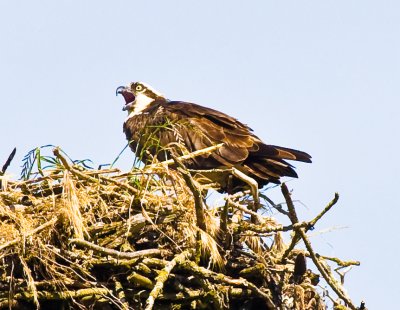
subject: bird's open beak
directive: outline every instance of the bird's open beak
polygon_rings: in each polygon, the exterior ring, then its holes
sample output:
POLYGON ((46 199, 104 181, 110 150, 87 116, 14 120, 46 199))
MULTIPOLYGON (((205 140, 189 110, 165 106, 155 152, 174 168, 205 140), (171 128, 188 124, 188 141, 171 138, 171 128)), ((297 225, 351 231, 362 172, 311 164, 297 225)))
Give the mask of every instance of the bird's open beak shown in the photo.
POLYGON ((124 86, 119 86, 116 90, 116 95, 117 97, 120 93, 124 98, 126 103, 122 110, 125 111, 130 109, 135 103, 135 95, 131 92, 124 86))
POLYGON ((125 86, 119 86, 116 90, 116 96, 119 96, 117 95, 124 93, 122 92, 127 89, 126 88, 125 86))

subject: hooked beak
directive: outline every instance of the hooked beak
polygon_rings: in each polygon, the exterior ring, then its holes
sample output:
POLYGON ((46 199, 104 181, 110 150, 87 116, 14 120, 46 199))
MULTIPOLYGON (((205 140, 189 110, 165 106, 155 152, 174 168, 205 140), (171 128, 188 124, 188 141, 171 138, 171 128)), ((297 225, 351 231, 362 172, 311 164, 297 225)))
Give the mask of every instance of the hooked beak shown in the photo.
POLYGON ((135 95, 131 92, 124 86, 119 86, 116 90, 116 96, 120 95, 121 94, 124 98, 126 103, 122 110, 125 111, 130 109, 135 103, 135 95))
POLYGON ((118 96, 118 95, 123 93, 123 91, 127 88, 124 86, 119 86, 116 90, 116 96, 118 96))

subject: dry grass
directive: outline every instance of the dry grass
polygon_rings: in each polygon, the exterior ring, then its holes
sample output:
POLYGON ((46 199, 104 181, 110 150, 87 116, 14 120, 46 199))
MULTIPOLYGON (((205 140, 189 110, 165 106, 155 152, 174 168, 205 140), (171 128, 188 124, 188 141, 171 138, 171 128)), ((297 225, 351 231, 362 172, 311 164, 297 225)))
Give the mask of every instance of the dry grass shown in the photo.
MULTIPOLYGON (((180 172, 168 168, 168 163, 158 164, 124 173, 117 170, 91 170, 67 161, 56 148, 54 160, 57 164, 24 181, 2 181, 3 188, 0 193, 0 309, 26 309, 42 307, 73 309, 152 309, 325 309, 325 302, 318 289, 318 275, 306 269, 305 260, 298 255, 311 257, 318 268, 332 262, 339 266, 358 264, 315 255, 312 251, 299 249, 297 243, 302 240, 307 244, 306 233, 327 210, 309 222, 290 221, 285 227, 272 218, 251 212, 254 201, 252 194, 241 193, 226 197, 226 206, 203 207, 205 231, 200 229, 196 214, 196 198, 192 187, 197 186, 200 193, 203 188, 195 181, 190 185, 180 172), (282 236, 286 232, 292 232, 292 242, 285 245, 282 236), (225 220, 225 227, 221 229, 221 217, 225 220), (251 215, 258 220, 252 222, 251 215)), ((324 267, 329 278, 327 282, 338 296, 332 303, 338 308, 345 302, 350 309, 356 309, 328 267, 324 267)))

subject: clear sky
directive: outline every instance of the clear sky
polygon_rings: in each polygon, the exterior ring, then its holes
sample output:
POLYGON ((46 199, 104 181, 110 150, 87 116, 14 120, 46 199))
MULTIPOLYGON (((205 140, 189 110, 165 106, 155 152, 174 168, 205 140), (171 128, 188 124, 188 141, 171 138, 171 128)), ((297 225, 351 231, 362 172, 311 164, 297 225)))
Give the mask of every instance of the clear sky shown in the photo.
MULTIPOLYGON (((89 158, 98 163, 110 163, 125 145, 122 123, 126 115, 121 111, 123 100, 114 96, 116 87, 137 80, 148 82, 171 99, 191 101, 223 111, 250 125, 261 138, 269 143, 300 149, 313 154, 313 165, 296 164, 300 179, 288 182, 295 199, 301 200, 305 206, 299 205, 304 219, 309 219, 320 211, 338 190, 341 195, 339 203, 316 228, 316 232, 342 227, 312 238, 321 254, 360 260, 363 264, 347 274, 345 284, 356 305, 364 298, 369 309, 387 309, 398 303, 392 298, 400 294, 399 231, 400 206, 398 197, 400 168, 398 164, 400 125, 400 5, 398 1, 320 1, 182 1, 0 1, 0 164, 3 164, 13 147, 17 147, 18 153, 9 171, 18 177, 22 157, 32 148, 46 144, 60 145, 71 157, 78 159, 89 158)), ((119 166, 128 167, 133 155, 126 152, 119 166)), ((279 201, 279 192, 270 194, 279 201)))

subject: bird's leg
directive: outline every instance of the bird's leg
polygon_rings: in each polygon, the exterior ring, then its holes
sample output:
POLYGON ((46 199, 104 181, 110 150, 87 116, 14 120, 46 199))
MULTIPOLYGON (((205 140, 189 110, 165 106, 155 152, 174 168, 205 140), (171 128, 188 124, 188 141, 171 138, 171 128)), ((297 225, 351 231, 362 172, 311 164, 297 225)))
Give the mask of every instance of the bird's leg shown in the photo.
MULTIPOLYGON (((233 167, 231 169, 233 175, 250 186, 251 191, 253 198, 254 203, 253 207, 253 211, 256 212, 258 211, 260 204, 259 194, 258 187, 258 183, 253 179, 237 169, 233 167)), ((252 215, 251 218, 252 223, 257 223, 257 219, 256 217, 252 215)))

